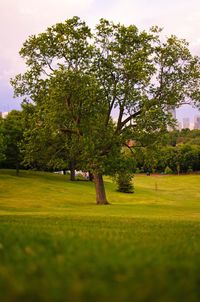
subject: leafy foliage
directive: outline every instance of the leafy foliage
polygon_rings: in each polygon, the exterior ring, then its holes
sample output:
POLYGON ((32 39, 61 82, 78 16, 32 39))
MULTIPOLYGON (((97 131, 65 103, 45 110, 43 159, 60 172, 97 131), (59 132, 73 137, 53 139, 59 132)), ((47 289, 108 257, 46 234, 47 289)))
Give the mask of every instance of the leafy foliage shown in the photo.
POLYGON ((20 143, 23 137, 23 133, 24 129, 23 130, 22 115, 22 111, 12 110, 3 121, 3 132, 4 140, 3 138, 4 150, 5 160, 3 161, 2 166, 8 168, 16 168, 18 174, 18 169, 19 169, 22 158, 20 150, 20 143))
POLYGON ((132 182, 132 178, 133 178, 132 174, 130 174, 126 172, 125 171, 122 175, 122 173, 117 175, 116 181, 118 186, 118 189, 116 189, 120 192, 127 193, 133 193, 134 191, 133 183, 132 182))
POLYGON ((5 156, 6 142, 4 134, 3 121, 3 120, 0 116, 0 163, 5 160, 6 157, 5 156))
POLYGON ((189 129, 186 131, 178 131, 170 132, 160 137, 160 141, 157 143, 150 146, 141 148, 135 151, 135 156, 137 164, 137 168, 141 169, 160 172, 164 172, 167 166, 173 173, 196 171, 200 171, 200 145, 199 141, 200 135, 200 130, 194 130, 190 131, 189 129))

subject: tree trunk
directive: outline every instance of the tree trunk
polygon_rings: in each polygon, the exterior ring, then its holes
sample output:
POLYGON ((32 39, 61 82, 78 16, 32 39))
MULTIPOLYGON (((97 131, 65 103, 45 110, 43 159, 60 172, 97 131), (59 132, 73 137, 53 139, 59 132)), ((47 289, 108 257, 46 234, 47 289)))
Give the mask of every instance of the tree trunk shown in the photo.
POLYGON ((102 174, 98 173, 94 173, 93 176, 94 176, 94 180, 96 193, 96 203, 99 205, 105 205, 109 204, 106 198, 106 194, 105 190, 104 183, 103 179, 102 174))
POLYGON ((89 171, 89 181, 93 181, 94 177, 92 173, 89 171))
POLYGON ((75 168, 74 163, 72 160, 69 165, 70 167, 70 179, 71 181, 75 181, 75 168))

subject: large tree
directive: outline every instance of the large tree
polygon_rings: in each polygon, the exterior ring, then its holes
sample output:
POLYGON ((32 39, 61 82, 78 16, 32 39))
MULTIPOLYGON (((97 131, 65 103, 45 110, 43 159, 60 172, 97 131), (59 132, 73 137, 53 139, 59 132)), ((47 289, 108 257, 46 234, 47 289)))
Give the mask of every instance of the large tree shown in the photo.
POLYGON ((93 32, 77 16, 64 22, 48 28, 44 33, 28 38, 20 52, 21 56, 26 59, 27 71, 22 75, 18 75, 12 82, 16 95, 25 95, 25 102, 31 101, 40 113, 41 121, 37 121, 35 125, 48 125, 52 125, 52 131, 65 133, 71 145, 72 155, 77 144, 82 161, 87 168, 93 172, 96 191, 96 200, 98 204, 108 204, 102 176, 108 169, 112 170, 117 169, 116 161, 120 156, 121 145, 126 145, 129 139, 139 139, 155 132, 162 131, 172 120, 168 110, 175 106, 177 107, 184 103, 192 103, 199 106, 199 58, 192 56, 185 41, 172 36, 163 41, 160 37, 160 31, 156 26, 148 32, 138 30, 134 25, 126 26, 101 19, 93 32))

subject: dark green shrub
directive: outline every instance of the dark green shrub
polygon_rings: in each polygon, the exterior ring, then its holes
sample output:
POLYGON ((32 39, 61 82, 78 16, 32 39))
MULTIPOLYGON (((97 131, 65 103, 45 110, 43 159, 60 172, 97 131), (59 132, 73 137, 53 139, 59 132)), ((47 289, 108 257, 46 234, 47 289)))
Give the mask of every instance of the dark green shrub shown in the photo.
POLYGON ((118 174, 116 178, 117 186, 118 186, 117 191, 125 193, 134 193, 134 188, 132 180, 133 177, 132 174, 124 172, 125 173, 122 173, 118 174))

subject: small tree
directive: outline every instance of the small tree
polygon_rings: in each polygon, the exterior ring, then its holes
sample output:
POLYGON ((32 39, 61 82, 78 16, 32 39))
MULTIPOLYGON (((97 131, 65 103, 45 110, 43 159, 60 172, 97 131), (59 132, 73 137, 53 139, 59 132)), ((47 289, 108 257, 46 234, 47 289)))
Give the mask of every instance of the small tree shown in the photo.
POLYGON ((133 179, 133 175, 127 172, 123 172, 125 173, 121 173, 117 175, 116 180, 118 187, 118 189, 116 189, 120 192, 127 193, 134 193, 133 179))

